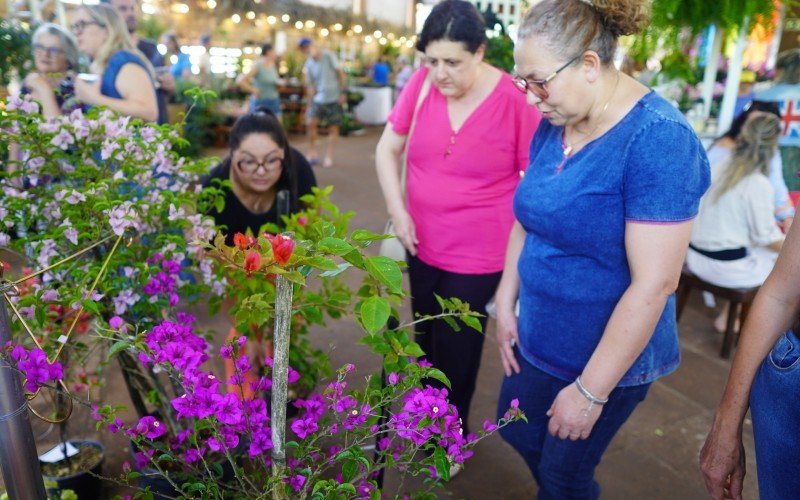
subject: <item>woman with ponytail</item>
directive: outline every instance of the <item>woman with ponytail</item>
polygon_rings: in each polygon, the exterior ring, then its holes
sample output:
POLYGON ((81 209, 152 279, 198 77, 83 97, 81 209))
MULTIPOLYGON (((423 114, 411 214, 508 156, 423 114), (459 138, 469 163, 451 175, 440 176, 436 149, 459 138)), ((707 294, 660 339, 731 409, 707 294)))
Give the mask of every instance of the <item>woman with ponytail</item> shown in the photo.
MULTIPOLYGON (((701 279, 726 288, 743 288, 760 286, 772 270, 784 237, 776 222, 774 214, 774 191, 769 179, 770 164, 777 150, 781 129, 781 119, 773 113, 756 111, 750 112, 731 149, 719 144, 708 150, 712 168, 712 186, 702 201, 686 261, 687 267, 701 279)), ((714 322, 717 331, 724 331, 727 312, 727 305, 714 322)))
POLYGON ((676 370, 680 360, 675 315, 675 294, 699 202, 709 183, 709 167, 703 147, 681 114, 652 90, 617 70, 612 61, 619 37, 638 32, 648 19, 648 3, 643 0, 542 0, 528 11, 521 22, 515 51, 516 85, 544 118, 530 146, 530 165, 514 197, 515 224, 510 236, 503 276, 496 296, 498 345, 506 373, 497 407, 503 412, 516 399, 530 422, 509 424, 500 434, 522 455, 539 485, 539 498, 598 498, 600 489, 593 474, 607 446, 646 394, 652 382, 676 370), (514 314, 519 299, 519 319, 514 314))

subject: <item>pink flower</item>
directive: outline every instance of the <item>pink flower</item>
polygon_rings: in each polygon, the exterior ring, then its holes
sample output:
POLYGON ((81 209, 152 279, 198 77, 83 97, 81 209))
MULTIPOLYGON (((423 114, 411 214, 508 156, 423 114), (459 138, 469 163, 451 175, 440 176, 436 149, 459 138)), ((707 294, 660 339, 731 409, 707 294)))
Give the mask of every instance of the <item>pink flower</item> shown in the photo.
POLYGON ((111 329, 118 330, 121 328, 124 323, 123 319, 122 318, 118 316, 113 316, 109 321, 109 325, 111 329))
POLYGON ((274 260, 279 265, 285 265, 291 257, 295 244, 293 240, 289 237, 281 234, 275 235, 265 234, 265 236, 272 246, 274 260))
POLYGON ((308 435, 313 433, 317 431, 318 427, 317 423, 310 419, 297 419, 291 424, 291 428, 300 439, 305 439, 308 435))
POLYGON ((260 268, 261 264, 261 259, 259 254, 255 251, 251 251, 246 255, 244 263, 244 268, 247 274, 248 278, 252 276, 252 273, 260 268))

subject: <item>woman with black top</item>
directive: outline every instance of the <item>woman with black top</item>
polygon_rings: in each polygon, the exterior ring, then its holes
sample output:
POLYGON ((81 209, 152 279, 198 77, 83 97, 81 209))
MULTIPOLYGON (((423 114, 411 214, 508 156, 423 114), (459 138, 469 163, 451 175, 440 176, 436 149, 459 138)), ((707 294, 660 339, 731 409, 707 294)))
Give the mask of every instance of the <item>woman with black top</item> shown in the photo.
POLYGON ((229 179, 231 186, 226 188, 225 207, 220 213, 214 209, 210 213, 218 226, 222 226, 227 245, 233 245, 233 237, 237 232, 258 235, 262 226, 268 223, 282 224, 279 215, 287 215, 300 210, 300 197, 311 192, 316 182, 311 166, 302 154, 290 146, 281 124, 272 112, 265 108, 258 108, 255 112, 244 115, 235 122, 229 138, 230 151, 227 157, 213 169, 203 183, 204 188, 229 179))
MULTIPOLYGON (((203 183, 203 187, 220 186, 221 181, 230 180, 230 186, 221 187, 226 192, 224 209, 220 212, 213 208, 209 214, 222 229, 227 245, 232 246, 234 234, 238 233, 258 235, 265 224, 274 223, 283 226, 280 215, 287 215, 301 210, 300 197, 311 192, 316 182, 311 166, 303 155, 289 145, 285 132, 276 116, 267 108, 260 108, 241 117, 233 125, 229 139, 229 155, 213 169, 203 183)), ((256 336, 260 341, 249 341, 247 346, 252 368, 251 373, 244 374, 245 382, 239 390, 239 386, 229 386, 230 393, 252 397, 251 382, 256 381, 266 355, 271 355, 272 348, 271 341, 263 339, 265 332, 257 332, 256 336)), ((229 341, 245 333, 232 326, 228 334, 229 341)), ((229 377, 235 373, 232 361, 226 359, 226 372, 229 377)), ((234 304, 227 300, 223 307, 227 313, 234 304)))

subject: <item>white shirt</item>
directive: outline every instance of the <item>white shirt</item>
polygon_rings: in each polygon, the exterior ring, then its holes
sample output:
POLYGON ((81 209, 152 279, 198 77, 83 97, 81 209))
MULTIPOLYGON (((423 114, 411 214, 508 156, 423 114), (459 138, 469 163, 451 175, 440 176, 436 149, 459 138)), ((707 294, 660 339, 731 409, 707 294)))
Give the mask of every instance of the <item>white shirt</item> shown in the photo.
POLYGON ((725 193, 717 200, 716 193, 720 186, 720 180, 729 165, 732 150, 714 145, 708 152, 708 157, 711 168, 711 186, 702 199, 692 234, 691 243, 702 250, 715 251, 745 247, 749 248, 768 245, 784 238, 775 221, 774 212, 774 191, 768 178, 760 173, 752 173, 744 177, 731 189, 725 193))

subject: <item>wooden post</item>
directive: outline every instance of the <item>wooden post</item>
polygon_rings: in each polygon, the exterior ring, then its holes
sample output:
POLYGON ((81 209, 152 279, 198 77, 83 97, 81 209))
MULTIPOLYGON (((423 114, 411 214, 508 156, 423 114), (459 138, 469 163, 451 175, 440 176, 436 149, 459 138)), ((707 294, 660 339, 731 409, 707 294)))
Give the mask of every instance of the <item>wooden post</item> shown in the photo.
MULTIPOLYGON (((272 462, 273 476, 280 477, 284 474, 286 461, 285 452, 286 412, 288 400, 288 377, 289 343, 292 308, 292 298, 293 288, 292 283, 279 274, 276 284, 276 297, 274 339, 274 354, 272 376, 271 416, 272 448, 272 462)), ((280 487, 281 483, 276 483, 272 498, 279 499, 286 498, 284 489, 280 487)))

